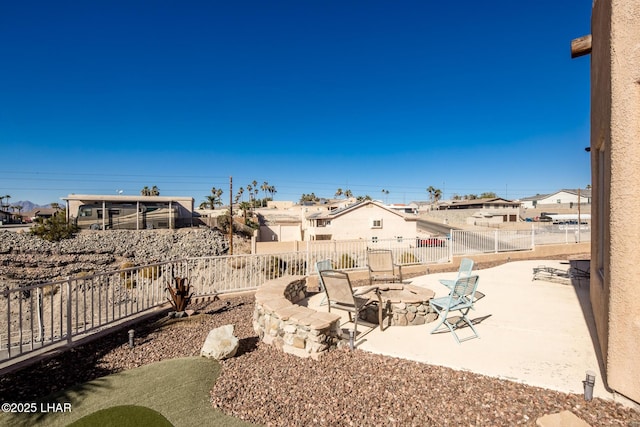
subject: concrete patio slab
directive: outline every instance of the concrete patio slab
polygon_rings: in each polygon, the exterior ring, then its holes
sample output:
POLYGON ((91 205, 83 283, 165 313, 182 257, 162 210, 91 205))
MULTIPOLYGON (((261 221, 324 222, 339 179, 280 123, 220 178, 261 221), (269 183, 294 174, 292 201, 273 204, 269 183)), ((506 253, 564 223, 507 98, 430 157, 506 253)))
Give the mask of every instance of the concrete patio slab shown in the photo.
MULTIPOLYGON (((587 369, 597 373, 593 396, 613 401, 615 396, 604 387, 602 369, 595 339, 595 327, 588 297, 589 289, 588 279, 574 280, 572 285, 533 279, 533 268, 542 265, 565 270, 570 267, 568 261, 531 260, 511 262, 492 268, 474 271, 480 278, 478 290, 486 296, 479 300, 469 315, 481 337, 458 344, 448 331, 430 334, 437 322, 414 326, 393 326, 381 331, 377 328, 365 329, 355 344, 359 350, 463 370, 563 392, 580 394, 584 392, 583 382, 587 369)), ((456 273, 439 273, 412 278, 412 285, 430 288, 440 297, 448 294, 448 289, 439 283, 439 279, 455 279, 456 273)), ((327 307, 319 305, 323 295, 319 294, 309 299, 309 307, 325 312, 327 307)), ((462 328, 458 334, 463 338, 470 328, 462 328)), ((343 328, 348 320, 346 314, 342 319, 343 328)))

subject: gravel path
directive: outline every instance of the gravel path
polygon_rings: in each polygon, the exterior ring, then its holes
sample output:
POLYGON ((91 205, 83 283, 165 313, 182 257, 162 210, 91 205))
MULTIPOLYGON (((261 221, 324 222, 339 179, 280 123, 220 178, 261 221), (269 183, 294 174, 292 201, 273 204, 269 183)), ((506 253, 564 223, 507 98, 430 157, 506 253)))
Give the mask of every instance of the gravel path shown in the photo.
POLYGON ((0 402, 25 402, 94 378, 169 358, 197 355, 210 329, 227 324, 235 324, 235 333, 241 340, 239 356, 222 362, 222 373, 211 392, 212 405, 228 414, 254 423, 272 426, 364 426, 461 425, 494 426, 534 425, 537 418, 546 414, 569 410, 593 426, 610 425, 640 427, 640 413, 615 403, 599 399, 586 403, 581 395, 572 395, 436 366, 371 354, 361 351, 333 350, 318 361, 299 358, 282 353, 260 342, 252 328, 253 294, 192 305, 200 313, 188 319, 158 318, 136 326, 136 347, 128 348, 126 331, 121 331, 95 342, 67 352, 57 357, 0 378, 0 402))

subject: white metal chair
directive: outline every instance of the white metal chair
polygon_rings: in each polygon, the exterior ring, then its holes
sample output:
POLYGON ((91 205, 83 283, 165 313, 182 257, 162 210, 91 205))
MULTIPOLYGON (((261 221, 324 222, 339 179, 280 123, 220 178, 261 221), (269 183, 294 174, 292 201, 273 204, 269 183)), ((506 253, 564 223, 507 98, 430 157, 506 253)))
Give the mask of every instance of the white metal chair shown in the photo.
POLYGON ((479 279, 477 275, 460 278, 456 281, 451 291, 448 296, 439 298, 431 299, 429 303, 432 308, 437 312, 441 319, 437 325, 431 332, 431 334, 435 333, 443 324, 451 331, 455 339, 459 343, 474 338, 480 337, 473 325, 473 323, 467 316, 468 312, 473 306, 474 301, 479 279), (456 329, 460 328, 465 322, 473 332, 474 335, 460 339, 456 333, 456 329), (456 311, 461 314, 453 322, 448 319, 449 314, 456 311))

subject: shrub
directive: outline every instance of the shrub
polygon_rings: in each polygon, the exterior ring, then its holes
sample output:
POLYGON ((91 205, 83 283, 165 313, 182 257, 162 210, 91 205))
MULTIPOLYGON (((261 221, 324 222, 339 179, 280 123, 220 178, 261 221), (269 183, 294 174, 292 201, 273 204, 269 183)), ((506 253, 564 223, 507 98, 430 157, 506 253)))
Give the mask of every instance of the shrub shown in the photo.
POLYGON ((73 237, 78 230, 77 226, 67 221, 66 218, 65 211, 57 211, 52 217, 40 220, 29 230, 31 234, 42 238, 48 241, 58 241, 73 237))
MULTIPOLYGON (((129 289, 136 287, 136 283, 134 277, 134 270, 127 271, 120 271, 120 279, 124 279, 124 283, 125 287, 129 289)), ((125 261, 120 265, 120 269, 123 270, 129 269, 136 266, 133 262, 129 261, 125 261)))
POLYGON ((268 279, 272 279, 281 277, 285 272, 287 267, 287 263, 278 257, 276 256, 271 256, 268 260, 265 269, 265 273, 268 279))
POLYGON ((342 254, 337 264, 337 268, 340 269, 349 269, 357 267, 357 264, 353 258, 348 254, 342 254))
POLYGON ((414 254, 409 252, 404 252, 401 256, 399 261, 402 264, 417 263, 418 261, 414 254))

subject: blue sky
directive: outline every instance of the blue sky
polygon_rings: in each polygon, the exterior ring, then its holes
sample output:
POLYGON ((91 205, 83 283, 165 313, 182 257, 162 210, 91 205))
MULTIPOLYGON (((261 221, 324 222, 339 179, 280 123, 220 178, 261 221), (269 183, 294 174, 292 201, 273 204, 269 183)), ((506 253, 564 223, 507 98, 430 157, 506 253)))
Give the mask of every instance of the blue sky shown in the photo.
POLYGON ((50 1, 4 2, 0 8, 0 150, 3 171, 0 193, 11 195, 11 201, 28 200, 45 205, 69 194, 138 194, 143 186, 158 186, 162 196, 192 196, 198 205, 213 187, 222 188, 227 202, 230 175, 235 189, 255 181, 276 186, 275 200, 298 200, 304 192, 331 198, 338 188, 398 203, 428 199, 427 186, 439 187, 446 197, 491 191, 511 199, 568 188, 583 188, 590 183, 589 155, 583 149, 589 145, 589 57, 570 59, 570 40, 590 33, 591 0, 477 1, 440 2, 430 1, 128 1, 50 1))

